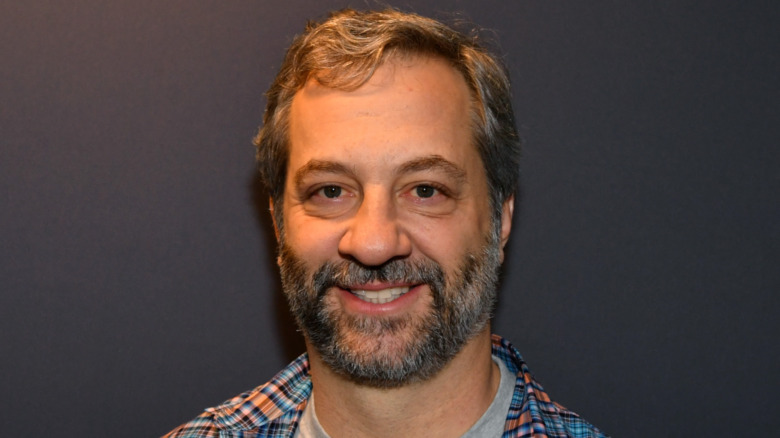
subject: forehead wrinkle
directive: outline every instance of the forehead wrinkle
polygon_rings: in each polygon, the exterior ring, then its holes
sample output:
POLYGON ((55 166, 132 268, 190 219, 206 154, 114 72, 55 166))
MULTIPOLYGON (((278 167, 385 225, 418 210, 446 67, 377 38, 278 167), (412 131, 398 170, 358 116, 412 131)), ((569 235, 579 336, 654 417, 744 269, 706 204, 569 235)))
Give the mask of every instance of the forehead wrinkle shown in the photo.
POLYGON ((466 181, 466 171, 454 163, 446 159, 439 155, 432 155, 424 157, 418 158, 405 163, 400 168, 399 173, 409 173, 432 170, 439 170, 444 172, 450 177, 454 179, 459 183, 462 183, 466 181))
POLYGON ((296 171, 294 177, 295 186, 301 186, 308 175, 315 173, 326 173, 341 174, 353 177, 355 176, 354 171, 345 165, 338 162, 312 159, 296 171))

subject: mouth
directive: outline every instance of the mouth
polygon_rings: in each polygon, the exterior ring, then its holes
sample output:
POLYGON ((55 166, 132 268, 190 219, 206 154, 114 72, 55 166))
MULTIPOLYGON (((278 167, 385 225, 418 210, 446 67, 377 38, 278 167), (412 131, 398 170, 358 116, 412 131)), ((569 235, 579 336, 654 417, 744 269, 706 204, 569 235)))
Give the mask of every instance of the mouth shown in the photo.
POLYGON ((377 290, 353 289, 346 289, 361 300, 373 304, 384 304, 395 300, 409 292, 411 288, 410 286, 406 286, 402 287, 393 287, 377 290))

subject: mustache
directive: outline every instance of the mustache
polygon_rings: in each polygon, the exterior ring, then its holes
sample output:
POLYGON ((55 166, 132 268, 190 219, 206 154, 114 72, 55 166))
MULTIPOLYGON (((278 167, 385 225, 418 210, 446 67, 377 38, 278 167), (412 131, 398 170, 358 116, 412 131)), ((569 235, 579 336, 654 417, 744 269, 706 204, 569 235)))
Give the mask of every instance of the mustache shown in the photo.
POLYGON ((427 284, 431 289, 435 297, 441 294, 445 286, 445 274, 440 265, 431 260, 417 260, 395 259, 378 266, 366 266, 351 260, 324 263, 312 276, 313 284, 318 299, 322 299, 329 288, 334 287, 349 289, 354 285, 375 282, 388 282, 412 284, 427 284))

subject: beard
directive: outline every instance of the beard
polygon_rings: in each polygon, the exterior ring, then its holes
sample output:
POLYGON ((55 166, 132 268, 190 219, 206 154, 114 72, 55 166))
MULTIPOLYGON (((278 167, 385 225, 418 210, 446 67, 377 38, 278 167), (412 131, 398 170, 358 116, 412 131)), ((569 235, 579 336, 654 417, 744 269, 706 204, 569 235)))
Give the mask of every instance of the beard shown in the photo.
POLYGON ((291 311, 309 343, 332 370, 356 383, 377 388, 392 388, 429 379, 440 371, 463 347, 466 343, 487 326, 495 304, 500 258, 498 233, 489 235, 477 254, 464 254, 457 268, 447 276, 439 264, 428 258, 416 260, 396 259, 379 266, 368 267, 351 260, 324 263, 311 273, 306 268, 302 258, 283 242, 279 251, 282 283, 291 311), (376 281, 429 286, 433 298, 422 315, 374 316, 348 314, 327 297, 334 287, 349 289, 350 285, 371 283, 376 281))

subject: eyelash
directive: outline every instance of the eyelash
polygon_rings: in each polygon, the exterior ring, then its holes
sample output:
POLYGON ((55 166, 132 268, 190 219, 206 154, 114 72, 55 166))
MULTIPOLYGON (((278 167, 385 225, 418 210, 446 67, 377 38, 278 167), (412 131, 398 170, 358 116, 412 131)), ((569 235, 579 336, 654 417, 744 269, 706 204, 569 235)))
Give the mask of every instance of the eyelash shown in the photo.
POLYGON ((450 197, 450 194, 446 187, 436 183, 428 182, 425 183, 417 184, 412 187, 410 192, 416 191, 420 187, 428 187, 432 188, 442 195, 450 197))
MULTIPOLYGON (((349 191, 339 184, 323 184, 312 189, 306 194, 306 198, 309 199, 319 195, 327 199, 336 199, 344 197, 345 192, 349 191), (330 188, 339 189, 339 195, 332 198, 325 195, 326 194, 322 191, 330 188)), ((429 187, 433 189, 441 195, 448 197, 452 197, 450 191, 444 186, 440 184, 431 182, 422 183, 416 184, 409 189, 407 193, 414 193, 419 187, 429 187)), ((415 198, 424 199, 429 199, 421 196, 414 196, 415 198)))
POLYGON ((323 185, 317 186, 309 191, 306 195, 306 198, 309 199, 319 195, 324 198, 331 199, 335 199, 343 197, 345 191, 348 191, 340 185, 336 184, 325 184, 323 185), (339 191, 338 196, 331 198, 325 195, 325 190, 333 188, 339 191))

